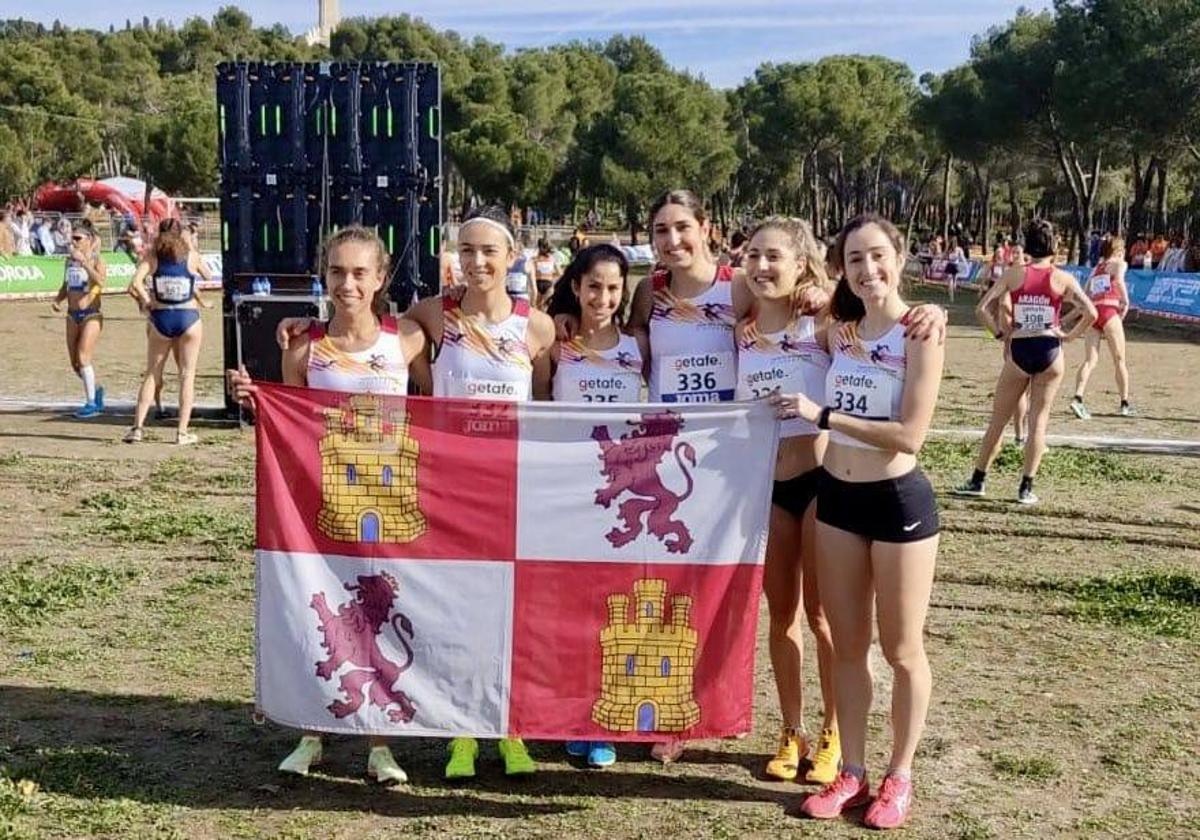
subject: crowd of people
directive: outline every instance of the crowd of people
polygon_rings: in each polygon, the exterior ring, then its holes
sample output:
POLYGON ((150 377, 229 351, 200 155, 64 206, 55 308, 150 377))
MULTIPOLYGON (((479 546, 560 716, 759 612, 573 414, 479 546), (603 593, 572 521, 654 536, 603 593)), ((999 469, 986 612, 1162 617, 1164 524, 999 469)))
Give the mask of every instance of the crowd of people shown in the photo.
MULTIPOLYGON (((43 256, 68 256, 71 250, 72 234, 76 228, 85 225, 101 240, 108 237, 113 251, 125 253, 134 261, 140 259, 147 242, 142 223, 132 215, 113 214, 97 206, 85 204, 85 211, 73 221, 68 216, 56 213, 35 213, 20 205, 0 207, 0 257, 43 256)), ((184 224, 192 239, 198 238, 199 224, 189 220, 184 224)))
MULTIPOLYGON (((564 267, 544 240, 531 259, 503 208, 479 208, 461 224, 455 246, 460 275, 437 296, 417 301, 398 318, 385 313, 389 255, 375 232, 354 225, 339 230, 325 242, 320 266, 333 314, 327 323, 288 318, 279 327, 283 380, 288 384, 341 391, 515 400, 683 403, 769 399, 782 423, 763 576, 769 614, 769 649, 782 721, 778 750, 763 769, 772 778, 821 784, 800 806, 810 818, 828 819, 869 801, 864 821, 875 828, 904 824, 913 804, 912 767, 929 704, 932 680, 922 641, 941 529, 934 490, 916 462, 936 406, 944 358, 945 312, 936 306, 909 306, 900 295, 906 240, 890 222, 871 213, 851 219, 828 246, 800 219, 770 218, 723 241, 714 235, 703 205, 693 194, 677 189, 653 203, 648 225, 658 264, 630 292, 628 259, 613 243, 590 244, 582 233, 564 267), (872 795, 864 760, 873 679, 867 663, 873 622, 892 673, 892 750, 882 781, 872 795), (801 676, 806 625, 814 635, 823 715, 817 737, 808 736, 801 676), (672 374, 682 356, 697 377, 672 374)), ((1034 504, 1033 482, 1044 450, 1049 408, 1064 377, 1061 344, 1087 334, 1089 351, 1076 380, 1079 407, 1101 341, 1123 354, 1120 320, 1128 306, 1123 242, 1110 237, 1087 285, 1052 264, 1058 245, 1052 224, 1035 220, 1018 243, 997 246, 978 313, 1005 349, 992 414, 972 478, 955 492, 980 497, 1005 426, 1027 398, 1024 470, 1017 501, 1034 504), (1064 315, 1072 306, 1078 318, 1069 328, 1064 315)), ((201 329, 196 281, 207 272, 186 227, 168 219, 146 249, 127 290, 147 316, 147 365, 128 442, 142 441, 146 417, 159 395, 165 362, 173 354, 183 377, 177 443, 195 442, 188 428, 201 329)), ((105 272, 95 231, 85 224, 72 231, 63 285, 53 306, 67 305, 68 354, 85 390, 84 418, 105 410, 94 367, 105 272)), ((382 783, 408 779, 384 738, 370 739, 367 774, 382 783)), ((480 744, 473 738, 453 738, 448 744, 447 779, 473 778, 480 744)), ((322 757, 322 737, 309 731, 278 769, 303 775, 322 757)), ((507 737, 497 744, 508 775, 532 774, 536 766, 521 740, 507 737)), ((568 742, 566 751, 599 768, 617 760, 613 743, 568 742)), ((243 368, 226 372, 232 395, 252 411, 256 386, 243 368)), ((651 750, 663 762, 678 760, 687 742, 663 737, 651 750)), ((1128 374, 1118 365, 1124 407, 1128 407, 1128 374)))

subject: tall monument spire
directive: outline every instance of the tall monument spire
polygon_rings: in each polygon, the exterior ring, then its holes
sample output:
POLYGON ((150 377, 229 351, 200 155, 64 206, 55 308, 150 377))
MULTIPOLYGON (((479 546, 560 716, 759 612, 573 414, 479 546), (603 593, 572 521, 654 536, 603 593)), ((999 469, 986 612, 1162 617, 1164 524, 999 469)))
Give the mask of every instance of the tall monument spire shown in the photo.
POLYGON ((336 29, 340 22, 339 0, 318 0, 318 26, 306 33, 306 41, 311 45, 320 44, 329 46, 331 33, 336 29))

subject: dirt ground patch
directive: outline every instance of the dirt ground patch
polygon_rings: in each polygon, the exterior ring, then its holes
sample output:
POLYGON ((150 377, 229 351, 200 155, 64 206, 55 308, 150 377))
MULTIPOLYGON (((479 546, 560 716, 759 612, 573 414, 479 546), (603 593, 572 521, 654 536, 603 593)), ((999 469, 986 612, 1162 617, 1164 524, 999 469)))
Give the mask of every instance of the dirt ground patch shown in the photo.
MULTIPOLYGON (((618 766, 598 773, 578 769, 554 743, 532 745, 542 771, 521 784, 507 782, 486 746, 477 783, 453 787, 442 782, 443 743, 431 740, 399 741, 395 752, 413 781, 401 790, 378 790, 362 780, 363 747, 351 739, 334 739, 321 771, 305 781, 284 781, 273 772, 294 734, 253 720, 253 450, 251 433, 209 425, 195 448, 117 442, 127 417, 78 422, 45 412, 0 415, 0 666, 0 838, 149 837, 167 838, 614 837, 763 837, 794 832, 834 838, 862 835, 851 821, 815 827, 794 815, 809 786, 765 782, 760 774, 779 727, 761 613, 754 732, 747 739, 695 743, 680 764, 661 769, 636 748, 621 748, 618 766)), ((1048 454, 1038 486, 1044 504, 1028 511, 999 496, 978 502, 951 499, 943 492, 969 469, 973 445, 940 440, 929 443, 921 458, 941 495, 945 531, 927 638, 935 679, 933 706, 917 765, 917 810, 907 836, 939 838, 1200 837, 1200 734, 1200 654, 1200 460, 1058 449, 1048 454)), ((1058 411, 1054 429, 1196 438, 1200 401, 1188 372, 1200 354, 1186 333, 1139 333, 1131 349, 1140 417, 1077 421, 1058 411)), ((0 319, 10 334, 37 336, 15 346, 2 367, 0 393, 75 399, 56 318, 40 321, 33 304, 2 305, 0 319)), ((947 381, 938 423, 980 426, 999 354, 955 307, 947 381)), ((141 347, 140 321, 106 302, 112 313, 98 365, 117 396, 133 396, 141 347)), ((869 765, 877 771, 885 760, 887 667, 879 662, 869 765)), ((995 467, 997 487, 1017 484, 1016 452, 1010 446, 995 467)), ((215 327, 204 353, 213 382, 220 373, 215 327)), ((1112 374, 1103 364, 1095 381, 1098 407, 1112 374)), ((808 697, 819 698, 813 667, 806 668, 808 697)), ((810 728, 819 721, 819 701, 809 701, 810 728)))

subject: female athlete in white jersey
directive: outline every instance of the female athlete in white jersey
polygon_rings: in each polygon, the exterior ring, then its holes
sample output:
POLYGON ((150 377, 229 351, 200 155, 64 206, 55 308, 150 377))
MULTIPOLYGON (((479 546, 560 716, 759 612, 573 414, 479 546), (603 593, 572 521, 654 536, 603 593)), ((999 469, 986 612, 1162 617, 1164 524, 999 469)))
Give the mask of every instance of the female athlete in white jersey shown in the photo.
POLYGON ((710 225, 699 198, 687 190, 674 190, 659 197, 650 208, 650 225, 655 253, 663 269, 644 279, 637 287, 631 304, 630 327, 634 335, 646 335, 650 345, 649 398, 651 402, 712 402, 733 400, 737 382, 734 325, 749 309, 749 293, 743 284, 733 284, 734 272, 729 266, 719 266, 708 249, 710 225))
MULTIPOLYGON (((531 308, 528 300, 508 296, 505 279, 517 256, 516 241, 508 216, 500 207, 486 207, 475 211, 459 228, 457 245, 466 289, 459 300, 454 296, 429 297, 414 304, 404 318, 419 324, 433 348, 432 383, 433 395, 496 401, 519 401, 550 398, 550 351, 554 341, 554 324, 545 313, 531 308)), ((476 739, 462 737, 451 740, 445 774, 448 779, 473 778, 479 748, 476 739)), ((520 738, 503 738, 497 744, 508 775, 528 775, 537 769, 520 738)))
MULTIPOLYGON (((635 337, 622 331, 620 325, 629 264, 620 249, 608 244, 599 244, 579 250, 560 278, 548 303, 550 317, 565 314, 572 316, 578 325, 573 337, 557 341, 552 349, 553 373, 553 399, 558 402, 640 403, 648 351, 645 337, 635 337)), ((568 741, 565 750, 573 757, 584 758, 589 766, 600 768, 615 764, 616 754, 613 743, 601 741, 568 741)))
MULTIPOLYGON (((388 259, 384 244, 373 232, 359 226, 347 226, 331 236, 325 245, 323 262, 326 286, 334 306, 334 315, 326 326, 308 322, 306 332, 292 338, 282 355, 284 384, 336 390, 345 392, 404 395, 408 392, 409 366, 418 385, 428 388, 428 368, 425 356, 426 338, 417 324, 382 315, 388 274, 388 259)), ((407 782, 406 773, 398 766, 384 739, 372 736, 366 774, 384 785, 407 782)), ((321 735, 309 731, 278 767, 281 772, 304 775, 323 758, 321 735)), ((226 373, 234 398, 251 407, 255 388, 245 368, 226 373)))
POLYGON ((557 402, 591 402, 624 403, 639 402, 650 352, 645 336, 636 337, 623 331, 620 323, 629 264, 620 250, 610 244, 599 244, 581 249, 563 273, 560 285, 549 302, 551 316, 563 313, 573 315, 579 325, 572 338, 555 342, 552 352, 553 372, 553 399, 557 402))
MULTIPOLYGON (((408 327, 418 327, 433 354, 429 389, 413 368, 414 378, 421 389, 432 395, 492 401, 519 401, 549 398, 550 352, 554 336, 553 323, 545 313, 531 309, 527 300, 508 296, 505 279, 517 256, 516 241, 507 213, 496 207, 484 207, 473 212, 459 228, 457 245, 466 291, 423 299, 412 306, 399 323, 408 327)), ((452 738, 445 776, 450 779, 473 778, 479 745, 474 738, 452 738)), ((527 775, 537 768, 520 739, 504 738, 498 745, 508 775, 527 775)), ((284 319, 277 329, 276 338, 285 349, 312 323, 306 319, 284 319)))
MULTIPOLYGON (((831 783, 839 771, 840 747, 832 681, 832 638, 818 595, 815 564, 815 498, 827 436, 813 424, 799 418, 783 421, 775 474, 763 584, 770 616, 769 647, 783 721, 778 751, 766 767, 766 775, 783 780, 796 779, 811 747, 804 729, 804 700, 802 684, 804 616, 815 637, 824 716, 822 732, 805 779, 823 784, 831 783)), ((799 313, 798 296, 811 285, 828 294, 823 255, 808 224, 794 219, 769 219, 753 230, 744 255, 745 282, 754 296, 751 314, 737 325, 738 369, 737 398, 758 399, 778 393, 804 393, 814 400, 822 400, 830 358, 822 342, 826 312, 815 317, 799 313)))
POLYGON ((872 614, 876 612, 881 649, 893 670, 891 725, 894 737, 889 769, 864 820, 871 828, 896 828, 906 820, 912 797, 910 770, 928 707, 931 679, 922 641, 938 544, 939 523, 933 489, 915 461, 934 413, 945 351, 939 343, 905 337, 904 321, 910 309, 898 292, 903 264, 903 238, 891 223, 871 213, 851 220, 839 236, 832 255, 845 272, 834 294, 829 338, 832 361, 826 380, 825 407, 802 393, 773 397, 782 419, 799 418, 831 431, 817 494, 817 561, 820 598, 832 630, 834 654, 834 685, 843 752, 843 769, 829 786, 804 800, 801 811, 814 818, 830 819, 870 799, 865 763, 865 741, 873 688, 868 655, 872 637, 872 614))

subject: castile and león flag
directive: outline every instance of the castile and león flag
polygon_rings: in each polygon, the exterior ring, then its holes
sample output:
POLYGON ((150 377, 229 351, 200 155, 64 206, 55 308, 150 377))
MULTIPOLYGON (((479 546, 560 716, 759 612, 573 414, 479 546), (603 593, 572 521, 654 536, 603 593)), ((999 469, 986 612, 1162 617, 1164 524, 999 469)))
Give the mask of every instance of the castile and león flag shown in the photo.
POLYGON ((257 706, 276 722, 309 730, 360 734, 626 740, 718 737, 750 731, 756 625, 777 427, 766 405, 728 404, 687 407, 520 404, 355 395, 263 384, 258 396, 257 537, 257 706))

